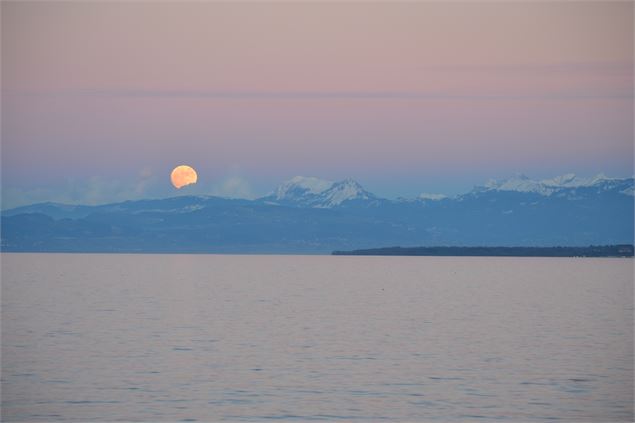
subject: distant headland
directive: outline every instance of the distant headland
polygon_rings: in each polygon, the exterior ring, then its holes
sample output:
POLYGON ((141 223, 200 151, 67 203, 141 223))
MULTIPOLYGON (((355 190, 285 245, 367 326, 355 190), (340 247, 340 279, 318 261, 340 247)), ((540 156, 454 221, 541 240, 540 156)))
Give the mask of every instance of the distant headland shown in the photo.
POLYGON ((615 245, 594 246, 582 247, 484 247, 454 247, 450 246, 440 247, 392 247, 369 249, 363 249, 347 251, 334 251, 331 255, 355 255, 378 256, 478 256, 501 257, 634 257, 634 246, 626 244, 615 245))

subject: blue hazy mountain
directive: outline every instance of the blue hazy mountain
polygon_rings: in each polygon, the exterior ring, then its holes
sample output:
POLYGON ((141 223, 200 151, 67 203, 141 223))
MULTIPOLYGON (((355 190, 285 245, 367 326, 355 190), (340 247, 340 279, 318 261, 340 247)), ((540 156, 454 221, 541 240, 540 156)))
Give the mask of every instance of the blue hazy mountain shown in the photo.
POLYGON ((206 196, 182 196, 164 199, 131 201, 95 206, 43 203, 2 211, 2 251, 171 252, 316 253, 355 249, 394 246, 554 246, 558 245, 575 246, 633 243, 634 178, 615 179, 600 175, 586 180, 570 174, 548 180, 536 181, 522 175, 503 181, 491 181, 465 194, 453 197, 423 195, 417 198, 392 200, 379 198, 351 179, 335 182, 308 177, 296 177, 284 183, 268 196, 254 200, 240 200, 206 196))

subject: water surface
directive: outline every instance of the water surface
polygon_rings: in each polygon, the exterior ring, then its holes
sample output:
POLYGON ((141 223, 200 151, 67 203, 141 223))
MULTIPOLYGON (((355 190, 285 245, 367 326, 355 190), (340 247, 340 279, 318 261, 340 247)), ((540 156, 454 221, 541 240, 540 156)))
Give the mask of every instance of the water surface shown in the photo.
POLYGON ((633 421, 633 259, 270 256, 160 255, 2 254, 2 421, 142 421, 299 419, 421 421, 481 421, 500 418, 510 421, 633 421))

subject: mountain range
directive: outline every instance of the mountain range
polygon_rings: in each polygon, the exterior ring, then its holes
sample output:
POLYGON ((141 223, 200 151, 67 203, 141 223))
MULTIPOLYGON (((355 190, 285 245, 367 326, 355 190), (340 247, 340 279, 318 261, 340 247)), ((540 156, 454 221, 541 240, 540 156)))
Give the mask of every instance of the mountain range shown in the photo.
POLYGON ((537 181, 521 175, 502 181, 491 180, 467 193, 451 197, 438 194, 423 194, 415 198, 390 200, 376 196, 351 179, 333 182, 313 177, 295 177, 283 183, 269 195, 253 200, 232 199, 210 196, 180 196, 166 199, 140 200, 95 206, 42 203, 2 211, 1 249, 5 251, 149 252, 290 253, 326 253, 330 251, 395 246, 577 246, 633 243, 634 178, 610 178, 602 174, 589 179, 567 174, 554 178, 537 181))

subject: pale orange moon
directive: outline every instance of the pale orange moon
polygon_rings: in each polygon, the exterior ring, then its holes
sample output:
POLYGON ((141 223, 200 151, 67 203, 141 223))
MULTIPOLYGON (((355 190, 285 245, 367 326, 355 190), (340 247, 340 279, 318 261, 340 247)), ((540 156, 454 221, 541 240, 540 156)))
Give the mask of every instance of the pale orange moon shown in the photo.
POLYGON ((195 170, 191 167, 186 165, 180 165, 175 167, 171 173, 171 181, 174 186, 178 189, 189 184, 193 184, 197 182, 197 174, 195 170))

